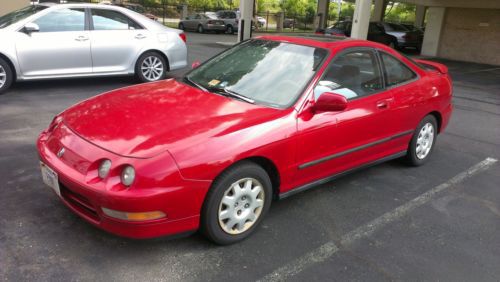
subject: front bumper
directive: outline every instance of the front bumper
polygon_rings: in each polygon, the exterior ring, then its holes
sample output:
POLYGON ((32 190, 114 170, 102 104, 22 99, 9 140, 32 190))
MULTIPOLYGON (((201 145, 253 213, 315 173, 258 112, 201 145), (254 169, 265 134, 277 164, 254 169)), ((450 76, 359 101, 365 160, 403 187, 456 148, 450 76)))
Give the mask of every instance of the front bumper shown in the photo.
MULTIPOLYGON (((199 225, 199 215, 204 196, 209 187, 210 183, 205 181, 185 181, 175 167, 176 172, 170 173, 162 179, 168 182, 168 187, 160 180, 153 183, 149 180, 138 182, 128 189, 122 189, 119 185, 104 183, 89 176, 92 167, 91 163, 103 158, 109 159, 114 163, 119 163, 124 158, 99 148, 75 135, 66 129, 63 134, 42 132, 37 142, 37 147, 41 161, 47 165, 58 174, 62 202, 71 210, 89 223, 108 232, 118 235, 131 238, 148 238, 181 233, 196 230, 199 225), (102 207, 118 211, 131 212, 138 212, 161 211, 166 214, 166 218, 144 221, 126 221, 110 217, 103 212, 102 207), (62 157, 56 156, 57 146, 64 147, 66 151, 62 157)), ((165 158, 133 160, 125 157, 126 161, 144 169, 151 167, 158 167, 161 162, 166 167, 165 158), (136 162, 143 162, 142 166, 136 162)))

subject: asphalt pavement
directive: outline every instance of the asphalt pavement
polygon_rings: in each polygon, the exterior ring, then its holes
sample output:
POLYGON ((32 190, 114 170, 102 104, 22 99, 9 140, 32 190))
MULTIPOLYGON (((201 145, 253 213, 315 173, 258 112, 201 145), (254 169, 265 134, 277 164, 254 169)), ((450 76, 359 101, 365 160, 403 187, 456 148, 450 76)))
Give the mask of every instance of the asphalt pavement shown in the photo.
MULTIPOLYGON (((344 281, 349 280, 388 281, 393 280, 500 281, 500 163, 500 109, 500 67, 442 60, 448 66, 454 81, 454 114, 446 132, 438 136, 437 146, 430 161, 422 167, 408 167, 396 160, 355 173, 273 204, 261 227, 248 239, 238 244, 224 247, 215 246, 198 234, 180 238, 162 238, 146 240, 131 240, 115 236, 95 228, 70 212, 42 182, 39 172, 35 141, 40 131, 48 125, 54 115, 75 103, 103 92, 136 83, 129 77, 58 80, 18 83, 0 99, 0 280, 9 281, 253 281, 344 281)), ((203 61, 228 47, 215 42, 235 42, 237 36, 188 33, 189 61, 203 61)), ((172 77, 181 76, 186 70, 168 74, 172 77)))

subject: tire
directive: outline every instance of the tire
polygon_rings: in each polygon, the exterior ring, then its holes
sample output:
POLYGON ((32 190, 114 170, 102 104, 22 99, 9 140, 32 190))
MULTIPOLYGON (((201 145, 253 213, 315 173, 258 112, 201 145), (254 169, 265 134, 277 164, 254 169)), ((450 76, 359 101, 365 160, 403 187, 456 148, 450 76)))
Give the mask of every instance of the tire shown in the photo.
POLYGON ((184 25, 183 25, 181 22, 178 26, 179 29, 184 31, 185 29, 184 25))
POLYGON ((243 240, 252 234, 260 223, 269 209, 272 198, 272 185, 269 176, 263 168, 252 162, 245 161, 229 169, 221 174, 214 182, 206 197, 202 208, 200 228, 203 234, 210 240, 219 245, 229 245, 243 240))
POLYGON ((394 41, 390 41, 392 42, 389 42, 388 46, 393 49, 397 49, 397 45, 394 41))
POLYGON ((165 59, 157 52, 150 51, 141 55, 137 61, 135 69, 135 74, 139 81, 144 82, 151 82, 160 80, 165 78, 168 69, 168 65, 165 59), (150 73, 146 69, 150 67, 159 66, 150 70, 150 73), (161 66, 157 65, 161 62, 161 66))
POLYGON ((414 166, 418 166, 422 165, 427 162, 431 155, 434 149, 437 138, 437 132, 438 130, 436 118, 432 115, 428 115, 420 122, 415 131, 409 145, 406 157, 406 161, 409 165, 414 166))
POLYGON ((204 33, 204 29, 202 25, 199 25, 197 29, 198 33, 204 33))
POLYGON ((234 29, 232 25, 228 25, 226 28, 226 33, 230 34, 234 34, 234 29))
POLYGON ((0 94, 4 93, 9 89, 13 82, 14 73, 9 63, 2 58, 0 58, 0 94))

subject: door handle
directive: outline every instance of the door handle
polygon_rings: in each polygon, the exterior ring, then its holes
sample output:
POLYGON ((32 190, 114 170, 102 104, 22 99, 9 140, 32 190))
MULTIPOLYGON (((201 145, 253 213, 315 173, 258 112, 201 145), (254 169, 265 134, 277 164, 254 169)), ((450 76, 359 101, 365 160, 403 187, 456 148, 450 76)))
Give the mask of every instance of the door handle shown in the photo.
POLYGON ((137 39, 143 39, 147 37, 148 36, 146 36, 142 34, 138 34, 134 37, 137 39))
POLYGON ((78 37, 74 39, 77 41, 86 41, 90 39, 86 36, 78 36, 78 37))
POLYGON ((381 109, 385 109, 389 108, 390 103, 394 100, 391 98, 389 99, 385 99, 377 101, 376 104, 377 108, 381 109))

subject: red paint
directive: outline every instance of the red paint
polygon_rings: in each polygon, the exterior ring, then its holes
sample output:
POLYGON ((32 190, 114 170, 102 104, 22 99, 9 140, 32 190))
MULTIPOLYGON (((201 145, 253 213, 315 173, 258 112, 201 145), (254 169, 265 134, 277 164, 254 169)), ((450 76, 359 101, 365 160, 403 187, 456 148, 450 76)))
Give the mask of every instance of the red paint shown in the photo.
MULTIPOLYGON (((346 48, 363 46, 381 49, 400 59, 420 76, 416 81, 369 96, 347 102, 347 107, 340 111, 315 111, 312 89, 328 64, 322 66, 295 105, 287 109, 276 109, 244 102, 202 91, 174 80, 169 80, 123 88, 86 100, 61 113, 39 137, 37 145, 41 160, 57 172, 63 185, 81 200, 88 204, 95 211, 89 212, 63 198, 63 202, 87 221, 107 231, 127 237, 142 238, 173 234, 198 228, 200 211, 205 196, 214 178, 234 163, 247 158, 264 158, 273 163, 279 173, 280 193, 322 178, 407 149, 411 134, 300 170, 299 165, 414 129, 422 118, 433 111, 441 117, 441 132, 447 126, 452 111, 451 100, 451 81, 441 64, 431 63, 437 70, 423 70, 388 47, 368 41, 354 40, 327 42, 281 36, 270 36, 261 38, 315 46, 330 49, 329 61, 339 52, 346 48), (126 222, 106 217, 102 212, 102 207, 120 211, 132 212, 163 211, 167 218, 146 222, 126 222), (137 177, 133 185, 127 188, 120 183, 120 170, 127 164, 135 166, 137 177), (112 168, 108 177, 102 181, 97 175, 97 167, 104 158, 112 161, 112 168), (60 159, 55 155, 62 146, 67 150, 60 159)), ((328 103, 339 103, 339 98, 326 97, 328 103)))

